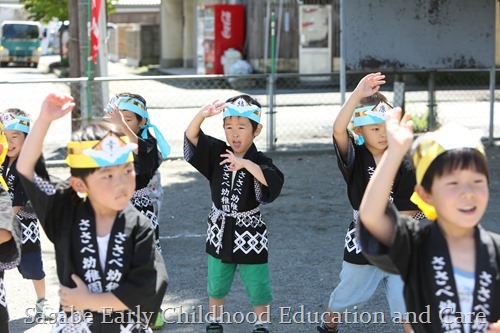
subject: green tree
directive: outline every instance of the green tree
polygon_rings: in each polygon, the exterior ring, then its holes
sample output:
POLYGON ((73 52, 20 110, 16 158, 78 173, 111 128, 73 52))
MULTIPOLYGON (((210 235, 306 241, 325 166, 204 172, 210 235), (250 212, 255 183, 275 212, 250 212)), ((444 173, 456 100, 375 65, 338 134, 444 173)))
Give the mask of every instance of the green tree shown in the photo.
POLYGON ((29 14, 29 18, 36 21, 41 21, 46 23, 50 21, 54 18, 58 19, 62 21, 69 19, 68 6, 68 0, 20 0, 20 3, 24 5, 26 10, 29 14))
MULTIPOLYGON (((36 21, 40 21, 46 23, 50 21, 55 18, 61 21, 69 20, 69 9, 68 0, 20 0, 20 3, 24 5, 26 10, 29 14, 29 18, 36 21)), ((113 12, 113 5, 111 4, 112 0, 106 0, 108 13, 113 12)))

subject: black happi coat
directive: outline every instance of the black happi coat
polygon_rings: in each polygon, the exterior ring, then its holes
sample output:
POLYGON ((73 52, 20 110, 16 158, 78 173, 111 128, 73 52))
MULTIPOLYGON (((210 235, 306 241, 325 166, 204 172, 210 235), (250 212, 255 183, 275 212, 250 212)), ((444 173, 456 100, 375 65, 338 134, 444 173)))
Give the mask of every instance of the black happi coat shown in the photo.
POLYGON ((148 134, 148 139, 144 139, 139 136, 138 139, 138 154, 134 154, 134 166, 136 174, 136 190, 138 190, 146 187, 153 176, 154 172, 158 169, 161 163, 161 156, 158 151, 156 139, 150 134, 148 134))
MULTIPOLYGON (((437 223, 426 221, 418 221, 398 213, 391 203, 386 211, 395 224, 393 243, 389 248, 380 243, 365 229, 361 222, 359 229, 363 253, 374 265, 388 272, 400 274, 405 284, 404 289, 404 294, 407 311, 416 314, 412 327, 415 333, 434 333, 438 332, 451 333, 464 333, 461 323, 465 320, 460 315, 468 313, 469 309, 461 310, 450 255, 446 241, 437 223)), ((470 333, 484 332, 490 323, 500 320, 500 235, 485 230, 479 225, 475 229, 476 257, 474 297, 472 311, 480 316, 474 316, 470 325, 470 333)))
POLYGON ((284 175, 273 163, 271 159, 257 150, 253 143, 244 157, 260 166, 269 186, 264 186, 259 182, 247 171, 243 169, 237 171, 232 185, 232 172, 227 170, 228 165, 219 165, 223 159, 220 155, 231 149, 226 143, 200 132, 198 143, 195 148, 185 137, 185 159, 209 180, 213 205, 208 220, 208 224, 206 248, 207 253, 227 263, 248 264, 259 264, 268 262, 268 247, 267 228, 261 216, 258 206, 275 200, 280 194, 284 181, 284 175))
POLYGON ((157 148, 157 141, 149 132, 148 139, 144 139, 139 136, 138 141, 138 155, 134 154, 134 167, 136 174, 136 185, 134 194, 131 200, 132 204, 144 215, 149 219, 155 231, 156 243, 155 242, 157 249, 161 252, 158 217, 155 212, 154 201, 151 197, 148 185, 154 174, 161 164, 161 156, 157 148))
MULTIPOLYGON (((4 162, 0 167, 0 171, 7 185, 12 207, 20 206, 21 207, 17 214, 17 219, 22 225, 22 252, 25 253, 36 252, 41 250, 40 239, 40 233, 37 218, 29 205, 29 201, 20 181, 16 166, 17 166, 17 160, 16 158, 8 168, 10 158, 7 156, 4 162)), ((40 157, 37 162, 35 168, 35 172, 43 179, 49 180, 49 175, 43 157, 40 157)))
MULTIPOLYGON (((110 321, 109 317, 103 319, 100 314, 92 311, 93 323, 87 325, 91 332, 145 332, 149 330, 132 314, 140 309, 141 313, 155 313, 159 311, 167 285, 167 273, 162 257, 155 248, 155 236, 149 220, 130 205, 118 214, 111 231, 107 252, 106 267, 104 271, 101 266, 97 249, 95 219, 93 210, 90 203, 75 196, 74 192, 68 188, 59 189, 37 177, 33 183, 20 175, 22 183, 43 228, 48 238, 54 243, 58 277, 61 284, 72 288, 76 287, 70 276, 75 273, 85 282, 91 292, 111 292, 131 309, 133 321, 124 326, 116 323, 103 323, 103 321, 110 321)), ((66 319, 63 312, 58 319, 57 327, 63 327, 66 319)), ((120 316, 119 311, 112 315, 120 316)))
MULTIPOLYGON (((356 145, 352 131, 347 131, 349 136, 349 144, 348 148, 347 161, 343 161, 338 149, 337 145, 334 138, 334 146, 337 157, 338 166, 347 184, 347 192, 349 201, 353 210, 357 213, 364 193, 367 185, 376 168, 376 164, 372 154, 364 145, 356 145)), ((415 172, 409 160, 405 158, 398 171, 392 186, 391 195, 390 200, 394 202, 397 208, 402 211, 418 210, 418 207, 410 201, 416 182, 415 177, 415 172)), ((370 264, 361 253, 361 247, 356 236, 356 228, 355 217, 350 224, 345 238, 344 257, 344 261, 356 264, 370 264)))

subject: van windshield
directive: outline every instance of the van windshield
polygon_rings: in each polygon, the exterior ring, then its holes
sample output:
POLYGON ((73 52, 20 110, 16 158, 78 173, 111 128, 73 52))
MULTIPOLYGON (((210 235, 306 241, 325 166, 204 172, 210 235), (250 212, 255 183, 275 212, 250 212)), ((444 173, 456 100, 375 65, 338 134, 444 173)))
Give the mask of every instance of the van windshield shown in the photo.
POLYGON ((6 38, 27 39, 34 39, 39 37, 39 30, 37 25, 23 24, 5 24, 2 28, 2 36, 6 38))

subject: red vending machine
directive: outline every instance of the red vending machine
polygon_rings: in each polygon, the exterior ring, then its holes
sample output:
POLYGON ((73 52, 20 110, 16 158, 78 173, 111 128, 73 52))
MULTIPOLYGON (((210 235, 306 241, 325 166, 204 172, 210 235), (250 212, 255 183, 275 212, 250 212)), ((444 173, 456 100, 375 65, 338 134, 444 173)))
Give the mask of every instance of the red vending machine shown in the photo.
POLYGON ((244 40, 244 4, 238 4, 232 5, 215 4, 211 5, 206 5, 199 8, 197 17, 198 21, 197 38, 198 38, 197 49, 197 74, 223 74, 223 66, 221 62, 221 58, 225 51, 230 48, 243 52, 244 40))

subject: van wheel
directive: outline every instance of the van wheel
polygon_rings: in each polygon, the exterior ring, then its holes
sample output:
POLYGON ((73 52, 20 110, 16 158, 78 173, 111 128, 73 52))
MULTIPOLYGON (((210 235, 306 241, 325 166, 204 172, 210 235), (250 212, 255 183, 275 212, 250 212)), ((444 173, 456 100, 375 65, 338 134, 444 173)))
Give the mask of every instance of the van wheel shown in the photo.
POLYGON ((33 67, 36 68, 38 67, 38 63, 33 63, 33 67))
POLYGON ((0 62, 0 67, 7 67, 8 63, 9 62, 0 62))

